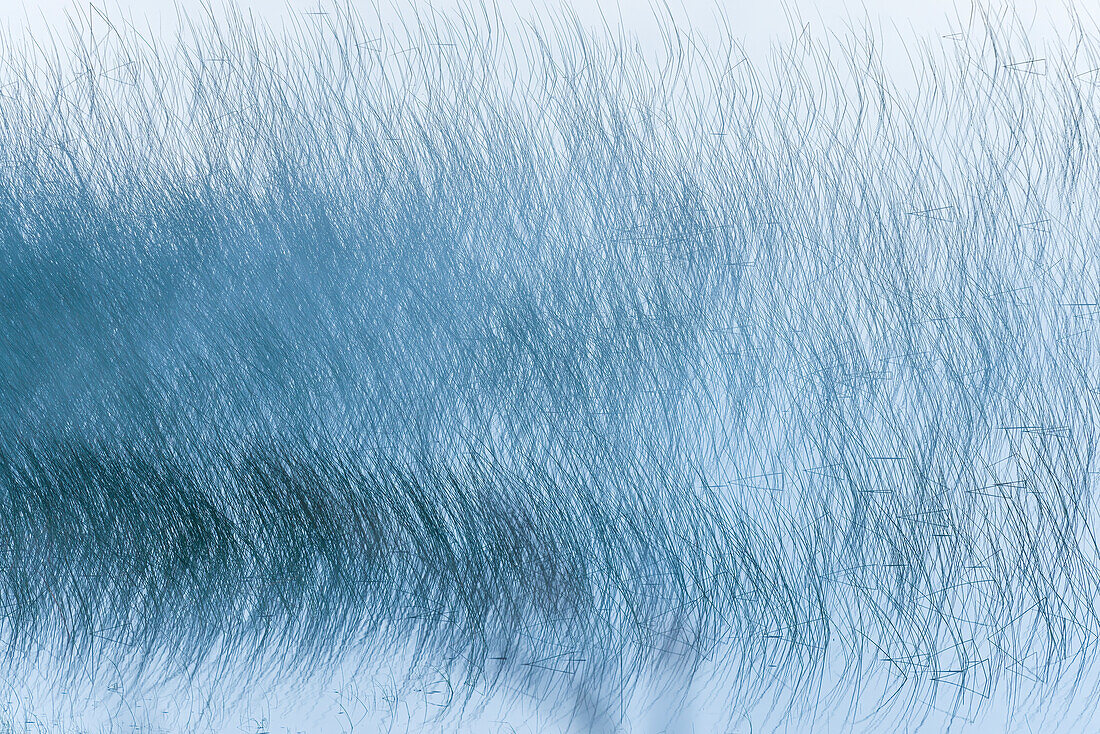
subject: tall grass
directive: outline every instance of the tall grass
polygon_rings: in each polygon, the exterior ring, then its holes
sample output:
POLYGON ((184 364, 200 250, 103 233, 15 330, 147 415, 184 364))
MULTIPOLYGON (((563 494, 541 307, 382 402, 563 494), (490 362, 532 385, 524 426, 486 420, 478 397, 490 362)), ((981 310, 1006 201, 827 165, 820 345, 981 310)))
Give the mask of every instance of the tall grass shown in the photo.
POLYGON ((0 52, 0 564, 7 663, 15 668, 58 654, 81 676, 111 657, 134 679, 237 666, 313 671, 348 653, 380 659, 405 645, 466 684, 523 680, 548 698, 578 687, 609 701, 651 670, 686 679, 706 667, 717 696, 788 706, 844 707, 852 695, 881 716, 919 717, 933 704, 960 711, 1001 691, 1076 690, 1100 630, 1096 539, 1098 200, 1097 31, 1080 20, 1062 45, 1035 53, 1017 28, 978 14, 952 38, 912 50, 913 84, 883 66, 878 36, 808 28, 760 59, 667 22, 659 52, 561 15, 512 26, 484 6, 450 14, 410 11, 396 27, 334 5, 275 30, 234 9, 190 20, 176 39, 157 36, 94 10, 53 39, 9 35, 0 52))

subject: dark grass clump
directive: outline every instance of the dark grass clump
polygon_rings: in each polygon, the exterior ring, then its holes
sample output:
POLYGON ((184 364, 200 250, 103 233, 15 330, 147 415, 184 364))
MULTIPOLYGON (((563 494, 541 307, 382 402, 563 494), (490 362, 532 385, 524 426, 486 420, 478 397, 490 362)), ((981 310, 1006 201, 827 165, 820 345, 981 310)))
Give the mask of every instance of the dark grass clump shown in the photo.
POLYGON ((884 720, 919 720, 934 706, 967 716, 996 694, 1020 706, 1049 689, 1083 695, 1099 629, 1095 494, 1097 485, 1098 269, 1097 32, 1080 21, 1062 46, 1035 53, 1016 30, 978 14, 940 46, 916 50, 907 84, 882 65, 875 35, 802 32, 767 59, 746 58, 733 42, 705 43, 670 23, 658 54, 563 17, 511 28, 490 10, 409 16, 394 28, 334 6, 276 31, 234 11, 191 21, 171 40, 93 12, 51 43, 6 40, 0 59, 0 577, 7 662, 13 668, 60 655, 72 679, 110 659, 135 680, 217 670, 315 671, 349 655, 371 660, 411 649, 413 663, 445 667, 456 691, 505 683, 611 710, 642 675, 707 676, 717 698, 776 703, 781 719, 857 705, 884 720))

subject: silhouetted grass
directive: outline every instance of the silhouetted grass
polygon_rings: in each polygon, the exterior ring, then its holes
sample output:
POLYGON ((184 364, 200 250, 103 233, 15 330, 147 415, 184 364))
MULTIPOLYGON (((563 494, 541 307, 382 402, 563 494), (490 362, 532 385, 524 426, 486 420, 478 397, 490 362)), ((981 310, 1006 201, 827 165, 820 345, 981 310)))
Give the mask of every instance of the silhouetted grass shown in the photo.
POLYGON ((898 84, 880 64, 874 35, 801 33, 766 63, 666 24, 668 47, 652 58, 630 43, 563 18, 507 29, 489 9, 409 18, 395 30, 335 6, 276 32, 234 11, 192 21, 177 43, 91 13, 69 38, 3 46, 0 109, 0 595, 11 666, 59 653, 79 677, 109 654, 133 678, 232 666, 314 671, 349 653, 381 659, 405 645, 466 683, 522 680, 548 697, 581 688, 608 702, 652 669, 686 678, 706 667, 718 697, 809 707, 783 691, 813 689, 823 708, 842 706, 886 677, 879 715, 920 717, 931 703, 963 709, 999 690, 1076 684, 1100 629, 1095 521, 1098 363, 1096 87, 1087 70, 1100 67, 1092 28, 1037 61, 1017 32, 979 16, 958 37, 914 55, 915 85, 898 84))

